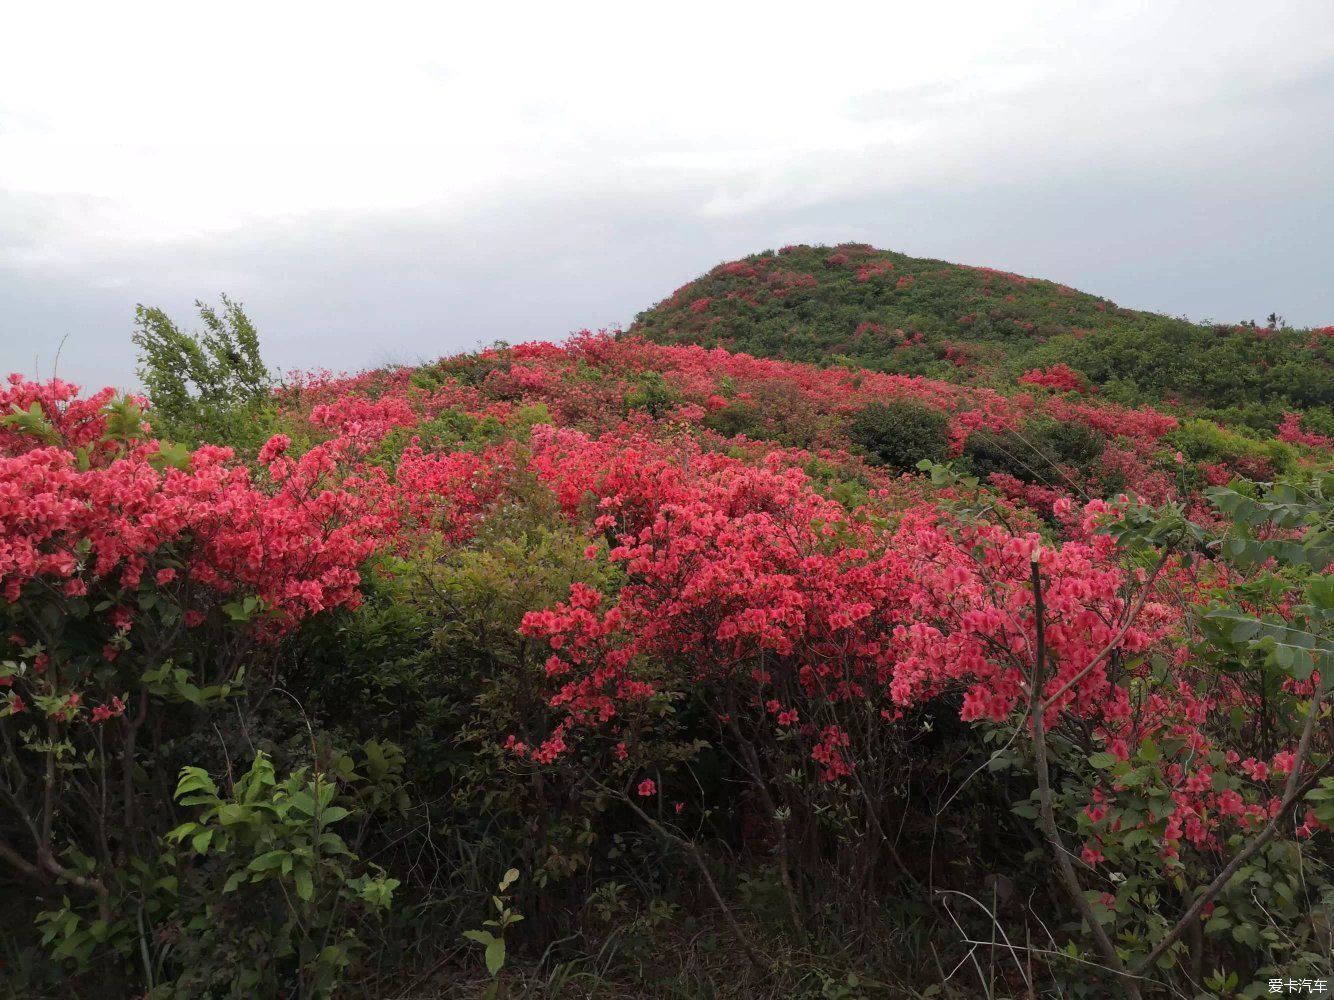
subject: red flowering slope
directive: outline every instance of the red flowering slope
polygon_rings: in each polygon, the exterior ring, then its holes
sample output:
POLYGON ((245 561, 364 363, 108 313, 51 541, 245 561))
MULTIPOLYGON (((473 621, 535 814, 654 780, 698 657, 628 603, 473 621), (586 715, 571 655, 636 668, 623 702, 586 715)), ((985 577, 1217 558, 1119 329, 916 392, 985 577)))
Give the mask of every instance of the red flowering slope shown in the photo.
MULTIPOLYGON (((1050 922, 1099 968, 1188 968, 1180 936, 1205 905, 1249 928, 1262 919, 1227 881, 1229 859, 1256 857, 1298 912, 1322 887, 1330 814, 1302 797, 1322 780, 1332 746, 1322 719, 1326 667, 1328 440, 1286 417, 1279 441, 1232 433, 1211 422, 1109 401, 1068 365, 1034 366, 1011 384, 986 386, 585 333, 562 345, 540 343, 355 376, 307 375, 280 389, 263 415, 273 433, 252 455, 213 445, 190 451, 153 438, 147 402, 12 379, 0 397, 1 728, 19 752, 2 775, 1 856, 14 875, 86 893, 42 915, 62 936, 56 957, 85 963, 100 947, 138 974, 142 930, 119 913, 162 912, 165 926, 185 925, 190 900, 163 901, 161 887, 189 885, 219 914, 241 879, 283 878, 312 848, 283 849, 268 828, 213 898, 204 863, 156 851, 166 810, 146 761, 180 761, 253 675, 260 690, 319 705, 331 739, 364 738, 391 717, 413 754, 366 748, 367 774, 411 773, 428 802, 455 802, 457 827, 486 826, 548 885, 614 863, 626 828, 689 844, 744 827, 747 849, 773 867, 791 930, 799 937, 856 893, 969 891, 982 868, 941 875, 931 856, 934 823, 959 796, 1060 866, 1067 891, 1050 922), (1287 476, 1298 485, 1206 491, 1243 473, 1287 476), (55 770, 52 756, 114 763, 114 791, 91 766, 55 770), (96 824, 77 820, 81 802, 100 803, 96 824), (985 791, 968 774, 1009 772, 985 791), (386 684, 401 695, 366 704, 386 684)), ((350 759, 329 769, 366 816, 355 843, 381 829, 384 864, 441 821, 391 820, 381 811, 402 793, 371 795, 350 759)), ((283 733, 318 767, 328 756, 308 719, 261 706, 213 755, 220 770, 256 731, 283 733)), ((395 871, 423 901, 457 873, 422 870, 424 847, 395 871)), ((1243 933, 1214 950, 1257 971, 1278 959, 1243 933)), ((987 859, 1027 884, 1050 884, 1019 851, 987 859)), ((220 815, 226 828, 285 813, 248 799, 220 815)), ((336 882, 363 901, 389 899, 383 873, 336 882)), ((884 281, 889 261, 864 256, 856 281, 884 281)), ((297 880, 279 900, 315 902, 314 882, 297 880)), ((555 916, 538 894, 549 934, 586 905, 555 916)), ((332 915, 305 908, 302 927, 349 919, 332 915)), ((1052 976, 1097 975, 1052 964, 1052 976)))
MULTIPOLYGON (((569 715, 537 748, 516 747, 536 761, 555 761, 584 726, 616 723, 624 708, 652 698, 659 685, 638 677, 634 664, 678 659, 690 668, 676 683, 713 684, 793 722, 800 719, 824 778, 838 778, 856 764, 837 719, 839 703, 871 698, 890 720, 901 710, 953 688, 963 692, 962 719, 1004 719, 1014 710, 1024 683, 1023 660, 1033 640, 1029 556, 1039 549, 1050 588, 1047 598, 1052 707, 1088 716, 1121 755, 1152 733, 1183 740, 1182 755, 1204 763, 1211 747, 1196 724, 1207 712, 1229 712, 1243 693, 1223 688, 1201 701, 1185 681, 1134 707, 1125 680, 1114 685, 1103 664, 1082 672, 1112 638, 1129 582, 1109 538, 1090 536, 1081 505, 1113 469, 1119 485, 1154 503, 1190 498, 1201 473, 1175 449, 1178 420, 1149 408, 1135 410, 1083 398, 1084 386, 1062 369, 1031 373, 1021 381, 1038 392, 1009 395, 914 377, 812 367, 702 349, 584 335, 567 346, 529 345, 424 369, 307 384, 298 392, 314 423, 353 435, 369 448, 393 428, 413 428, 460 404, 470 416, 505 422, 540 405, 555 425, 537 425, 526 443, 527 466, 590 536, 589 556, 622 565, 629 582, 614 596, 578 585, 566 603, 529 613, 523 631, 550 644, 551 704, 569 715), (961 456, 975 438, 1018 429, 1043 416, 1102 435, 1093 475, 1055 465, 1036 483, 993 472, 999 493, 1041 512, 1056 513, 1071 533, 1063 544, 1045 547, 1039 533, 961 521, 926 499, 920 486, 865 465, 848 451, 845 418, 872 402, 902 400, 948 415, 947 452, 961 456), (796 438, 796 448, 736 439, 728 447, 710 419, 744 405, 753 433, 796 438), (862 505, 852 508, 821 495, 815 469, 863 486, 862 505)), ((410 506, 418 489, 448 500, 450 539, 512 469, 513 449, 430 458, 415 444, 402 453, 396 479, 410 506), (421 479, 427 461, 435 477, 421 479)), ((1178 659, 1180 617, 1167 604, 1151 603, 1115 644, 1123 658, 1152 648, 1178 659)), ((1196 815, 1189 834, 1202 843, 1229 812, 1216 810, 1209 785, 1204 799, 1182 799, 1196 815)), ((1166 572, 1186 574, 1186 565, 1172 561, 1166 572)), ((1185 574, 1174 585, 1196 591, 1185 574)))
MULTIPOLYGON (((521 439, 523 459, 511 446, 429 457, 415 442, 400 457, 395 486, 407 507, 425 490, 445 510, 447 538, 458 541, 520 459, 589 537, 588 557, 622 566, 627 583, 614 595, 577 584, 566 603, 528 613, 522 632, 550 645, 551 705, 568 714, 538 746, 510 744, 533 761, 554 762, 587 726, 616 728, 626 708, 652 699, 663 683, 641 677, 636 665, 678 661, 686 670, 669 682, 720 692, 720 705, 741 703, 801 726, 826 780, 849 774, 857 756, 838 720, 840 704, 870 699, 890 725, 902 710, 953 689, 962 693, 961 718, 1005 720, 1019 703, 1033 637, 1030 556, 1037 552, 1046 577, 1051 708, 1087 718, 1121 757, 1149 735, 1182 741, 1181 755, 1198 766, 1213 758, 1200 720, 1240 705, 1243 691, 1224 686, 1201 698, 1186 680, 1193 668, 1179 644, 1180 611, 1151 599, 1126 631, 1116 634, 1133 581, 1110 537, 1089 533, 1109 480, 1152 504, 1175 500, 1207 518, 1194 491, 1214 469, 1187 462, 1175 443, 1179 421, 1148 407, 1134 410, 1084 397, 1085 386, 1062 368, 1028 374, 1015 395, 907 376, 813 367, 694 347, 659 346, 628 338, 582 335, 563 347, 536 343, 420 369, 306 383, 291 393, 317 425, 333 428, 371 448, 396 428, 417 432, 453 408, 501 425, 551 415, 521 439), (970 443, 1050 419, 1098 434, 1093 473, 1052 464, 1037 483, 994 472, 990 482, 1013 516, 1008 525, 963 518, 924 484, 866 464, 850 451, 846 420, 869 404, 903 401, 947 416, 946 455, 966 455, 970 443), (1121 661, 1153 651, 1176 660, 1184 679, 1140 702, 1130 674, 1114 680, 1098 655, 1111 641, 1121 661), (725 439, 716 428, 742 406, 752 435, 725 439), (1031 511, 1054 517, 1062 542, 1045 542, 1031 511), (787 446, 755 438, 767 434, 795 441, 787 446), (856 495, 856 506, 833 497, 856 495)), ((1212 784, 1179 801, 1196 815, 1189 836, 1202 844, 1230 812, 1217 810, 1212 784)), ((1190 563, 1173 557, 1163 571, 1176 593, 1199 593, 1190 563)), ((1286 456, 1293 466, 1329 457, 1309 448, 1286 456)))

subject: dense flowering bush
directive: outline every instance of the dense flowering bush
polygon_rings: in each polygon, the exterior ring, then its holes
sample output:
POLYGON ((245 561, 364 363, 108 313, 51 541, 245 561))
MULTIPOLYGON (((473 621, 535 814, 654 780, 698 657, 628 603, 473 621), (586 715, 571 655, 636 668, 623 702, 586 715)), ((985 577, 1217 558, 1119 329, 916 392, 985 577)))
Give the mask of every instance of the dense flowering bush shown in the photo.
MULTIPOLYGON (((295 458, 284 457, 285 437, 266 444, 267 475, 239 465, 229 449, 207 445, 192 452, 149 438, 138 403, 99 393, 83 404, 62 382, 34 385, 11 378, 0 470, 0 724, 10 751, 0 775, 5 800, 3 858, 15 871, 42 884, 63 883, 95 894, 104 928, 135 872, 115 862, 133 851, 161 814, 143 802, 151 785, 135 757, 146 740, 156 745, 194 709, 229 698, 244 675, 256 644, 271 643, 316 613, 359 602, 360 566, 395 524, 376 504, 383 480, 345 468, 345 444, 330 440, 295 458), (111 793, 106 772, 124 773, 111 793)), ((67 944, 79 921, 64 924, 67 944)), ((82 948, 99 940, 81 931, 82 948)))
POLYGON ((1018 379, 1019 384, 1040 386, 1066 392, 1074 392, 1082 394, 1089 392, 1089 386, 1084 378, 1064 364, 1056 364, 1044 369, 1032 369, 1018 379))
MULTIPOLYGON (((645 658, 679 657, 692 666, 689 683, 738 678, 759 705, 772 684, 831 702, 876 695, 887 712, 921 702, 955 686, 964 690, 962 718, 1002 720, 1013 710, 1023 683, 1022 658, 1031 639, 1022 622, 1031 612, 1028 559, 1037 550, 1050 579, 1049 610, 1059 616, 1049 628, 1056 670, 1050 683, 1055 692, 1111 639, 1125 581, 1106 536, 1045 549, 1036 534, 1013 537, 993 526, 955 524, 939 512, 907 513, 893 533, 872 532, 859 516, 817 496, 803 472, 774 463, 759 468, 700 450, 687 441, 663 442, 607 436, 595 441, 567 432, 540 440, 534 463, 572 514, 584 495, 595 497, 593 530, 614 540, 608 558, 624 564, 631 581, 609 605, 604 595, 582 588, 556 609, 532 612, 525 620, 524 633, 546 638, 554 649, 546 671, 563 682, 552 703, 567 706, 576 723, 604 722, 616 716, 618 701, 651 695, 652 685, 636 680, 631 666, 645 658)), ((1084 675, 1055 705, 1113 720, 1119 716, 1104 668, 1084 675)), ((1165 607, 1156 605, 1118 640, 1124 652, 1141 652, 1175 620, 1165 607)))
POLYGON ((856 279, 860 282, 867 282, 879 277, 887 275, 895 269, 893 263, 888 261, 877 261, 859 266, 856 279))
MULTIPOLYGON (((1328 734, 1301 735, 1302 706, 1318 716, 1326 684, 1302 635, 1319 635, 1328 562, 1315 565, 1321 506, 1278 492, 1250 507, 1220 487, 1263 460, 1313 468, 1328 442, 1288 417, 1281 436, 1306 452, 1103 398, 1063 363, 1032 370, 1004 389, 585 332, 565 343, 498 348, 416 369, 296 376, 265 404, 277 431, 248 451, 157 440, 146 401, 12 377, 0 396, 0 722, 18 752, 4 771, 3 860, 26 878, 89 892, 104 909, 129 892, 118 859, 147 851, 155 798, 144 764, 258 679, 276 690, 284 650, 330 611, 345 628, 369 587, 418 585, 438 603, 384 670, 396 679, 430 645, 469 629, 468 655, 483 679, 451 701, 450 733, 528 791, 488 786, 485 797, 561 810, 596 791, 659 825, 732 808, 730 789, 743 788, 746 836, 773 859, 797 930, 821 891, 797 866, 826 862, 845 884, 933 879, 929 860, 902 859, 884 831, 914 808, 908 763, 935 731, 1000 737, 991 765, 1017 774, 1016 820, 1038 819, 1057 856, 1082 862, 1076 880, 1101 907, 1090 922, 1082 889, 1069 898, 1089 926, 1118 925, 1127 956, 1176 947, 1158 910, 1186 907, 1248 836, 1290 846, 1327 838, 1327 819, 1297 809, 1291 788, 1317 780, 1328 761, 1328 734), (75 803, 97 800, 101 760, 130 775, 91 826, 78 823, 75 803), (1039 747, 1055 756, 1063 781, 1036 778, 1039 747), (717 778, 701 786, 690 769, 709 755, 717 778)), ((576 813, 586 829, 544 815, 535 860, 552 879, 590 863, 593 813, 576 813)), ((812 274, 751 264, 719 269, 719 281, 763 276, 767 295, 813 292, 812 274)), ((829 256, 820 270, 882 278, 896 266, 851 246, 829 256)), ((918 351, 923 336, 862 322, 852 338, 918 351)), ((1230 934, 1247 905, 1215 887, 1230 934)), ((1027 278, 986 272, 999 291, 1028 289, 1027 278)), ((694 298, 691 314, 717 311, 728 293, 694 298)), ((940 365, 981 356, 949 343, 940 365)))
POLYGON ((1334 439, 1326 436, 1303 430, 1301 426, 1301 415, 1294 412, 1287 412, 1277 430, 1276 435, 1278 440, 1320 449, 1329 449, 1334 446, 1334 439))

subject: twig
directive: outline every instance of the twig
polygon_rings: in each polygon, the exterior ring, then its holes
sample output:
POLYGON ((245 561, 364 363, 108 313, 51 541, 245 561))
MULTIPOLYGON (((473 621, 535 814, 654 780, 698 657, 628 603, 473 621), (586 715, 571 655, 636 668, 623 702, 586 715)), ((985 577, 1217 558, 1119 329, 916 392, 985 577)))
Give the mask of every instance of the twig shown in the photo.
POLYGON ((1038 557, 1041 550, 1035 550, 1031 564, 1031 579, 1034 596, 1036 641, 1034 671, 1030 694, 1031 716, 1039 795, 1041 825, 1054 851, 1057 868, 1072 900, 1089 927, 1095 942, 1118 979, 1123 991, 1130 1000, 1140 1000, 1141 995, 1138 984, 1125 967, 1114 945, 1094 913, 1071 863, 1055 821, 1048 763, 1044 716, 1046 704, 1041 695, 1044 678, 1046 653, 1043 593, 1038 557))
POLYGON ((1299 785, 1300 772, 1311 741, 1315 721, 1321 710, 1328 683, 1322 678, 1321 686, 1313 698, 1285 787, 1284 795, 1279 807, 1263 830, 1229 862, 1213 881, 1197 894, 1189 909, 1137 967, 1137 973, 1147 969, 1171 946, 1201 913, 1203 909, 1226 885, 1245 862, 1267 843, 1277 832, 1280 822, 1292 804, 1300 799, 1319 776, 1319 772, 1299 785))
MULTIPOLYGON (((937 895, 958 895, 968 900, 985 912, 991 920, 993 927, 993 936, 998 929, 1004 942, 1005 948, 1010 954, 1020 974, 1031 993, 1033 989, 1033 985, 1023 966, 1019 961, 1017 949, 1010 941, 995 912, 989 909, 979 900, 967 893, 956 890, 936 890, 937 895)), ((993 939, 989 946, 994 950, 997 946, 993 939)))
POLYGON ((699 871, 711 896, 720 909, 733 935, 748 957, 758 970, 767 971, 769 967, 742 929, 719 891, 697 846, 693 842, 674 833, 643 810, 626 795, 597 782, 597 786, 603 792, 619 800, 663 838, 682 847, 690 857, 699 871))

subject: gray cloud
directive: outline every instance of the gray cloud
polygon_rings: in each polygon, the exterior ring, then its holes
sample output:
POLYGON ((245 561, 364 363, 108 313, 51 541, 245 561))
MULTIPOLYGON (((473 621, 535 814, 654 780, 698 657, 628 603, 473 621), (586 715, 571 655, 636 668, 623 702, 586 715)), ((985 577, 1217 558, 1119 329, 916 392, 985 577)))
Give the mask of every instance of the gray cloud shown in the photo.
POLYGON ((136 300, 160 305, 185 319, 194 299, 225 291, 244 302, 261 330, 271 362, 285 368, 353 369, 395 361, 423 360, 501 340, 559 339, 577 328, 628 324, 636 313, 720 260, 790 242, 864 241, 920 255, 988 265, 1060 280, 1132 306, 1219 320, 1262 316, 1275 309, 1297 324, 1334 322, 1328 234, 1334 222, 1334 194, 1323 181, 1334 168, 1334 157, 1309 149, 1257 163, 1259 153, 1216 162, 1208 151, 1155 178, 1118 166, 942 190, 920 185, 886 195, 844 196, 790 209, 768 209, 719 217, 699 213, 706 189, 638 197, 626 191, 512 200, 461 214, 410 212, 327 215, 205 240, 183 240, 96 255, 79 269, 38 279, 14 269, 0 270, 0 367, 32 371, 34 353, 48 367, 63 336, 62 374, 85 382, 126 384, 131 378, 130 324, 136 300))
MULTIPOLYGON (((575 129, 537 175, 495 181, 466 203, 457 192, 415 209, 327 211, 248 221, 242 228, 171 236, 124 235, 103 197, 0 190, 0 370, 49 371, 62 338, 61 374, 88 384, 133 382, 130 333, 135 302, 153 303, 188 321, 194 300, 224 291, 242 301, 260 328, 270 360, 279 367, 346 369, 431 358, 490 342, 561 338, 574 329, 630 323, 635 313, 721 260, 792 242, 866 242, 922 256, 993 266, 1059 280, 1131 306, 1218 320, 1262 317, 1275 310, 1301 326, 1333 323, 1334 146, 1326 123, 1334 120, 1334 21, 1320 13, 1307 46, 1265 52, 1264 38, 1242 51, 1220 49, 1216 68, 1196 50, 1189 64, 1162 70, 1121 59, 1038 43, 983 55, 936 81, 857 89, 826 106, 833 127, 811 142, 776 141, 771 157, 721 133, 679 135, 668 129, 632 129, 617 135, 578 131, 579 109, 535 91, 516 120, 575 129)), ((720 94, 743 122, 764 93, 720 94)), ((1166 45, 1159 39, 1149 54, 1160 61, 1166 45)))

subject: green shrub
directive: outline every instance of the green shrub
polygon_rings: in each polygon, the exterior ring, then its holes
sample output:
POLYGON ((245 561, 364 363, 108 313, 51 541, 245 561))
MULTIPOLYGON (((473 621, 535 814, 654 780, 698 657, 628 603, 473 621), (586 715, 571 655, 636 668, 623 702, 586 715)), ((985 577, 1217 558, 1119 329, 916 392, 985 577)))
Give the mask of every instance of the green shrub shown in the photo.
POLYGON ((94 916, 65 897, 60 905, 36 918, 52 957, 86 971, 108 948, 137 969, 154 1000, 203 996, 331 996, 362 945, 357 928, 389 907, 399 882, 360 860, 343 837, 367 817, 367 804, 405 806, 400 781, 402 755, 393 745, 367 744, 357 762, 348 754, 335 755, 331 772, 299 768, 280 781, 269 757, 261 751, 228 791, 221 790, 206 770, 193 766, 183 768, 174 794, 179 805, 199 811, 167 834, 155 866, 138 859, 127 873, 126 892, 110 909, 112 917, 94 916))
POLYGON ((1044 483, 1059 477, 1056 466, 1072 466, 1083 471, 1087 471, 1103 453, 1106 438, 1098 431, 1080 422, 1062 422, 1045 419, 1031 420, 1017 431, 980 431, 969 436, 964 451, 976 475, 984 480, 993 473, 1003 473, 1028 483, 1044 483))
POLYGON ((727 407, 708 413, 703 422, 705 426, 728 438, 743 434, 751 438, 762 438, 764 434, 764 421, 757 406, 753 402, 733 400, 727 407))
POLYGON ((271 434, 273 380, 260 354, 258 334, 241 306, 223 294, 221 312, 202 302, 195 302, 205 327, 201 334, 182 332, 160 308, 136 306, 136 327, 131 339, 139 350, 138 372, 153 402, 149 417, 156 435, 191 447, 204 443, 226 444, 236 448, 257 447, 271 434))
POLYGON ((711 413, 703 420, 706 426, 729 438, 741 434, 753 440, 771 440, 793 447, 811 449, 829 437, 833 428, 830 418, 818 411, 807 395, 795 386, 775 381, 762 381, 746 386, 746 399, 733 399, 728 407, 711 413))
POLYGON ((1168 442, 1182 452, 1185 457, 1192 462, 1228 462, 1254 478, 1263 478, 1287 471, 1295 465, 1296 450, 1286 443, 1275 440, 1259 441, 1244 435, 1241 431, 1226 429, 1209 420, 1191 419, 1182 422, 1181 426, 1169 436, 1168 442))
POLYGON ((666 382, 661 373, 654 371, 646 371, 641 373, 624 397, 624 406, 627 411, 639 409, 646 410, 652 417, 661 417, 680 402, 680 395, 666 382))
POLYGON ((872 403, 852 417, 848 433, 852 441, 863 449, 877 462, 901 470, 914 469, 918 461, 924 459, 943 460, 948 450, 948 418, 946 414, 916 401, 906 400, 893 400, 886 403, 872 403))

